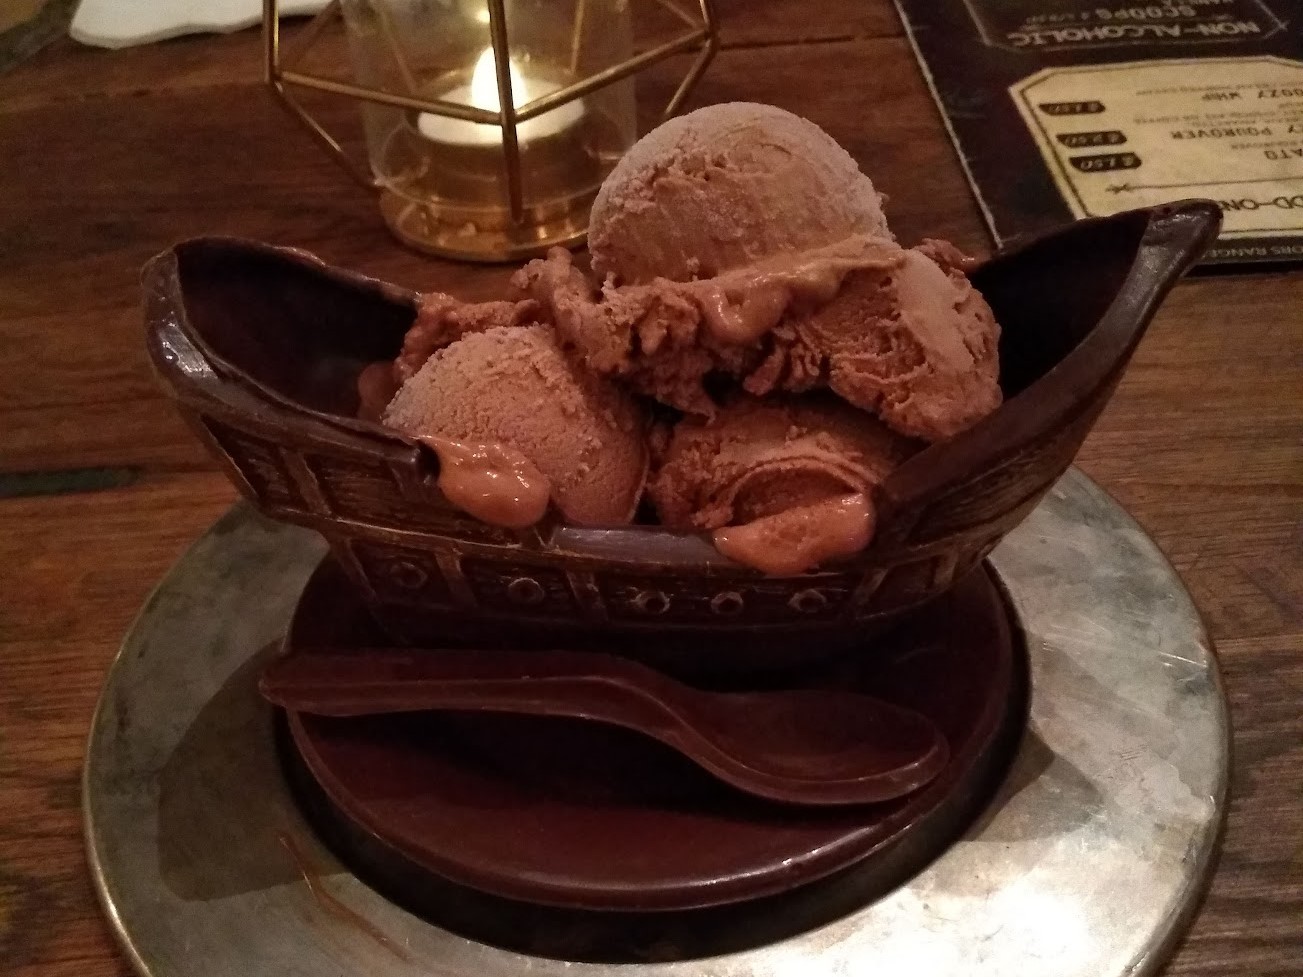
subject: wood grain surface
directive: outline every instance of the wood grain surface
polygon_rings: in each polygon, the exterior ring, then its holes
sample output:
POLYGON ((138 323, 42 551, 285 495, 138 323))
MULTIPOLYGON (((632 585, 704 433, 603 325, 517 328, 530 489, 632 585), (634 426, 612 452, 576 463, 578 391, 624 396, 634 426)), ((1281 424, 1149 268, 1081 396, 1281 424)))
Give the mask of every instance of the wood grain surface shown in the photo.
MULTIPOLYGON (((0 77, 0 486, 35 485, 44 493, 0 500, 0 971, 16 975, 127 975, 93 897, 82 850, 78 779, 90 717, 104 673, 135 612, 168 565, 234 500, 234 493, 159 394, 142 350, 136 283, 142 261, 182 236, 233 233, 303 247, 327 259, 418 288, 437 288, 483 299, 502 287, 508 272, 422 259, 393 244, 373 207, 282 115, 260 85, 256 32, 105 52, 60 41, 0 77), (113 468, 115 487, 91 492, 96 468, 113 468)), ((1232 802, 1220 864, 1198 920, 1166 971, 1173 977, 1287 977, 1303 970, 1303 270, 1196 277, 1176 288, 1078 461, 1152 533, 1189 584, 1218 646, 1235 724, 1232 802)), ((693 96, 693 105, 742 98, 776 103, 810 117, 840 139, 890 197, 889 216, 903 241, 942 235, 979 252, 990 246, 961 171, 887 0, 721 0, 725 47, 693 96)), ((666 98, 682 65, 667 65, 641 82, 639 96, 649 115, 666 98)), ((357 146, 353 106, 327 101, 321 115, 357 146)))

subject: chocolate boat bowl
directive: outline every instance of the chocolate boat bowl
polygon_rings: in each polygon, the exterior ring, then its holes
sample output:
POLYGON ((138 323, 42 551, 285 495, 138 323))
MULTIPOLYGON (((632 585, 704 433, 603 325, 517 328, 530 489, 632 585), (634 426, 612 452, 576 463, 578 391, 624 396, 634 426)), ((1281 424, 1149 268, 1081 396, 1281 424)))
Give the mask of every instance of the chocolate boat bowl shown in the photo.
POLYGON ((564 525, 552 511, 537 526, 512 531, 478 522, 452 507, 437 489, 438 458, 418 441, 357 417, 357 375, 367 363, 394 357, 416 312, 416 293, 326 265, 301 251, 218 237, 187 241, 154 258, 144 273, 148 346, 155 367, 184 414, 242 493, 268 517, 313 528, 321 534, 385 631, 401 643, 595 647, 632 655, 673 670, 741 673, 790 664, 848 646, 871 630, 946 591, 980 562, 1064 473, 1109 398, 1162 298, 1217 234, 1221 213, 1211 201, 1188 201, 1079 222, 991 258, 971 275, 1001 324, 1001 407, 962 434, 924 449, 891 474, 875 495, 879 526, 871 544, 856 556, 798 577, 768 578, 720 556, 706 536, 641 525, 597 529, 564 525))

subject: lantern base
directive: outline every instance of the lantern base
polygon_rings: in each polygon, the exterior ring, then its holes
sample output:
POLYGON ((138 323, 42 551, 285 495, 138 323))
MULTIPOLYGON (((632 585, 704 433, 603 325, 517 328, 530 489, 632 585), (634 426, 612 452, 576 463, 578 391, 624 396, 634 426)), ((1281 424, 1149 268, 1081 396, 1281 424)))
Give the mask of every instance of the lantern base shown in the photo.
POLYGON ((513 224, 502 213, 486 210, 479 212, 469 209, 443 210, 387 189, 381 189, 379 202, 382 215, 391 232, 404 244, 426 253, 446 258, 489 263, 517 261, 543 255, 552 246, 577 247, 586 241, 589 215, 595 191, 572 198, 562 206, 536 211, 527 211, 521 223, 513 224))

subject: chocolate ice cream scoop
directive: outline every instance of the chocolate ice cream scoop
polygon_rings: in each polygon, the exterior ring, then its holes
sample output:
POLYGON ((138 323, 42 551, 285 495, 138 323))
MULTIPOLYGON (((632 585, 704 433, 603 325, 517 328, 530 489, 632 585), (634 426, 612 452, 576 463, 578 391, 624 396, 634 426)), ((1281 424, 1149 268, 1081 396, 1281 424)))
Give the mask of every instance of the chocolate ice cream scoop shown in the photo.
POLYGON ((921 445, 896 434, 872 417, 827 397, 815 396, 758 399, 742 396, 724 406, 713 420, 686 419, 675 425, 647 487, 662 523, 670 528, 708 530, 752 521, 791 509, 855 493, 868 494, 921 445))
POLYGON ((898 435, 872 417, 823 395, 761 399, 741 397, 726 405, 712 421, 686 419, 674 427, 647 488, 662 522, 670 527, 713 530, 716 547, 733 560, 771 575, 788 576, 803 573, 826 561, 853 555, 869 545, 877 522, 872 490, 922 445, 898 435))
POLYGON ((403 347, 394 363, 397 380, 401 383, 411 378, 434 352, 469 334, 484 332, 494 328, 515 326, 538 321, 538 308, 535 302, 527 300, 516 301, 464 302, 444 293, 424 293, 419 298, 416 319, 404 338, 403 347))
POLYGON ((415 374, 434 352, 449 345, 466 335, 500 327, 515 326, 538 321, 539 311, 537 304, 530 300, 478 302, 464 302, 447 293, 423 293, 416 297, 416 317, 404 336, 402 347, 396 359, 374 362, 363 368, 358 377, 359 418, 379 422, 398 388, 415 374))
POLYGON ((546 479, 551 498, 567 521, 582 524, 621 524, 631 521, 645 482, 647 464, 642 413, 631 397, 605 380, 580 369, 561 351, 548 326, 501 326, 465 336, 433 354, 399 390, 385 411, 384 423, 424 441, 438 453, 455 487, 449 500, 489 496, 471 514, 514 527, 533 520, 515 515, 523 509, 542 515, 536 499, 540 476, 546 479))
POLYGON ((824 384, 852 405, 876 412, 885 423, 902 434, 930 441, 946 439, 973 425, 1000 405, 998 350, 999 327, 989 306, 957 265, 964 258, 956 251, 942 253, 956 264, 941 265, 922 248, 903 251, 899 264, 890 269, 870 268, 851 273, 831 301, 806 313, 789 317, 775 332, 767 360, 748 374, 744 386, 757 395, 824 384))
MULTIPOLYGON (((890 241, 859 234, 810 251, 783 254, 706 280, 681 283, 659 278, 645 285, 607 287, 599 294, 563 249, 554 249, 547 258, 531 262, 513 277, 514 287, 537 302, 542 314, 551 318, 561 339, 578 354, 592 371, 619 377, 639 391, 686 412, 710 417, 717 407, 705 389, 712 372, 742 378, 767 365, 777 342, 786 353, 795 338, 779 324, 802 316, 835 297, 847 277, 862 269, 888 274, 902 264, 905 252, 890 241)), ((798 377, 795 389, 819 385, 823 369, 822 353, 809 350, 810 375, 798 377)))
POLYGON ((659 278, 646 285, 607 287, 599 294, 562 249, 524 267, 513 282, 551 317, 561 338, 596 372, 619 377, 636 389, 680 410, 709 418, 717 408, 706 387, 712 374, 734 376, 754 395, 828 387, 852 404, 873 411, 900 433, 934 442, 966 429, 1000 404, 997 352, 999 328, 989 307, 959 267, 966 259, 952 247, 930 241, 926 248, 904 249, 889 240, 860 235, 807 251, 785 254, 705 280, 681 283, 659 278))
POLYGON ((647 284, 658 278, 680 281, 710 277, 781 253, 808 250, 860 233, 890 239, 878 192, 850 155, 817 125, 777 107, 752 103, 726 103, 707 107, 667 121, 637 142, 604 181, 592 208, 589 236, 594 271, 621 284, 647 284))

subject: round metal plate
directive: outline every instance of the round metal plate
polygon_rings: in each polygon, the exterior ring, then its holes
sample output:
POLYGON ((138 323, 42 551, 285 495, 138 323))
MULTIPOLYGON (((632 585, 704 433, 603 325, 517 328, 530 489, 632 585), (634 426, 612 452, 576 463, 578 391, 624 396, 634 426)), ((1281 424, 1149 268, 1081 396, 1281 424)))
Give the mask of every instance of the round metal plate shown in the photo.
MULTIPOLYGON (((711 977, 911 972, 936 975, 1106 977, 1152 973, 1189 918, 1209 869, 1224 810, 1229 732, 1225 702, 1208 638, 1176 574, 1135 523, 1083 475, 1073 469, 992 556, 1026 634, 1031 665, 1031 720, 1011 770, 993 802, 958 842, 908 882, 870 903, 843 905, 853 877, 830 889, 812 888, 790 912, 812 920, 804 930, 760 907, 710 962, 711 977)), ((382 898, 347 871, 311 832, 290 795, 274 745, 273 714, 253 692, 260 661, 280 634, 324 544, 307 531, 269 522, 238 505, 184 556, 145 605, 111 670, 90 734, 84 788, 87 845, 95 882, 108 916, 137 970, 152 977, 246 977, 250 974, 364 974, 368 977, 502 977, 526 973, 540 977, 698 977, 702 960, 617 964, 567 962, 565 945, 536 945, 537 956, 500 949, 433 925, 382 898)), ((712 953, 697 939, 694 954, 712 953)))

